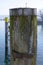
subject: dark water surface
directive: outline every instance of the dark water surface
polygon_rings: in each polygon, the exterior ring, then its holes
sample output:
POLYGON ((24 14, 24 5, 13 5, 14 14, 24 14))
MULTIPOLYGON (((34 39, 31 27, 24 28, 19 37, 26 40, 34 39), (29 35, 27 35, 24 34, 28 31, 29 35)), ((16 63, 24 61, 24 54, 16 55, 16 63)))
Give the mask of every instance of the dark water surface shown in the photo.
MULTIPOLYGON (((37 39, 37 65, 43 65, 43 25, 42 27, 41 25, 37 27, 37 36, 38 34, 37 39)), ((0 21, 0 65, 7 65, 9 64, 5 63, 5 25, 4 21, 0 21)))

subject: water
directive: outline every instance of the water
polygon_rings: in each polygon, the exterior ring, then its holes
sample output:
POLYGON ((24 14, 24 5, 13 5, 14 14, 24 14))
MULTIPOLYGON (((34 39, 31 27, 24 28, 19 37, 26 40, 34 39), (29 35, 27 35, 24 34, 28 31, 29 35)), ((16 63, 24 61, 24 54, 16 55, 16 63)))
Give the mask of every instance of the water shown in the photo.
POLYGON ((37 33, 37 65, 43 65, 43 26, 39 25, 41 26, 38 26, 37 33))
POLYGON ((4 21, 0 21, 0 65, 6 65, 4 64, 5 56, 5 26, 4 28, 5 24, 4 21))
MULTIPOLYGON (((37 46, 37 65, 43 65, 43 26, 38 26, 37 29, 37 36, 38 34, 37 39, 37 43, 38 41, 37 46)), ((9 64, 5 63, 5 22, 4 21, 0 21, 0 65, 7 65, 9 64)))
MULTIPOLYGON (((0 21, 0 65, 9 65, 8 62, 5 61, 5 22, 4 21, 0 21)), ((9 44, 8 44, 8 47, 9 47, 9 44)), ((11 50, 8 48, 9 50, 11 50)), ((7 60, 7 61, 9 61, 7 60)), ((9 52, 9 51, 8 51, 9 52)), ((10 54, 10 53, 9 53, 10 54)))

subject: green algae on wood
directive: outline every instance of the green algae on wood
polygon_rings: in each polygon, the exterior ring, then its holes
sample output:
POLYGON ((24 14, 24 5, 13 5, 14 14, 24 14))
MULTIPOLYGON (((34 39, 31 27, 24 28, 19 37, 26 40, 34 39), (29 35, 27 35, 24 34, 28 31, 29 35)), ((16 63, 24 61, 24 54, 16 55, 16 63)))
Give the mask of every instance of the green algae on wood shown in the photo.
POLYGON ((36 16, 32 16, 33 20, 32 18, 33 24, 33 28, 32 26, 33 32, 33 38, 32 49, 32 53, 34 53, 34 57, 32 59, 32 65, 36 65, 36 61, 37 53, 37 17, 36 16))
MULTIPOLYGON (((34 33, 34 30, 37 31, 35 30, 35 24, 34 23, 35 23, 35 20, 34 19, 35 17, 34 17, 34 10, 31 9, 28 9, 27 8, 25 9, 25 8, 22 9, 22 8, 20 10, 18 9, 11 10, 11 18, 12 20, 11 20, 12 22, 10 22, 11 23, 10 29, 11 31, 10 32, 11 32, 11 48, 18 51, 18 52, 21 52, 21 53, 29 53, 30 48, 32 52, 35 53, 33 52, 33 49, 35 49, 36 47, 34 48, 35 41, 34 41, 36 35, 34 36, 35 33, 34 33), (31 48, 31 45, 32 45, 32 48, 31 48), (15 25, 16 23, 17 25, 15 25), (32 16, 33 13, 33 16, 32 16), (16 41, 15 38, 16 38, 16 41), (14 42, 14 45, 13 45, 14 42), (19 14, 21 14, 19 15, 19 14), (21 38, 23 38, 21 39, 21 38), (17 41, 17 40, 19 40, 17 41), (16 46, 16 45, 18 45, 16 46), (17 47, 17 46, 19 46, 17 47), (16 12, 16 13, 15 13, 16 12), (18 36, 18 37, 17 37, 18 36), (19 47, 19 48, 18 48, 19 47)), ((12 58, 11 57, 12 65, 26 65, 27 64, 27 65, 32 65, 32 64, 35 64, 35 62, 34 61, 35 61, 35 58, 29 59, 23 57, 23 58, 20 59, 18 58, 15 59, 15 61, 13 60, 14 59, 14 54, 11 52, 11 56, 12 58), (29 63, 29 61, 31 62, 29 63), (32 61, 32 60, 34 60, 32 61), (33 63, 31 64, 31 63, 33 63)), ((12 50, 11 50, 12 51, 12 50)), ((35 50, 34 50, 35 51, 35 50)))
POLYGON ((25 28, 25 24, 26 18, 25 16, 21 16, 20 19, 20 31, 23 32, 25 28))

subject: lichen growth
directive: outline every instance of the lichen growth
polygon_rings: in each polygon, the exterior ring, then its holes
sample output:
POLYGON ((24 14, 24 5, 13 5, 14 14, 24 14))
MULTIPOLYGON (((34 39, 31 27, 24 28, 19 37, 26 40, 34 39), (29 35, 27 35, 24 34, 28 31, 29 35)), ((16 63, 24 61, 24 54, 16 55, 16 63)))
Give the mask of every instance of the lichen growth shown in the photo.
POLYGON ((20 31, 22 34, 25 28, 25 23, 26 19, 25 21, 26 17, 25 16, 21 16, 20 19, 20 31))
POLYGON ((14 23, 14 16, 10 16, 10 41, 11 51, 13 47, 13 41, 14 29, 13 25, 14 23))
POLYGON ((14 16, 10 16, 10 29, 13 30, 15 28, 13 27, 14 21, 14 16))

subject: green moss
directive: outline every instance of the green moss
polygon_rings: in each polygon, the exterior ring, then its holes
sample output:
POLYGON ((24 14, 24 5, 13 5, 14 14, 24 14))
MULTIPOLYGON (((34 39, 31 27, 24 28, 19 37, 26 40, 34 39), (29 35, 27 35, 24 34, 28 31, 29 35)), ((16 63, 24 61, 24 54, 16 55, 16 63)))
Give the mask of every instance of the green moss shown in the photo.
POLYGON ((13 23, 14 25, 14 16, 10 16, 10 29, 13 30, 14 29, 13 25, 14 27, 13 23))
POLYGON ((11 50, 12 48, 13 38, 13 34, 14 26, 13 28, 14 20, 14 16, 10 16, 10 44, 11 42, 10 46, 11 44, 11 50))
POLYGON ((16 16, 10 16, 10 31, 11 35, 13 35, 14 27, 14 21, 16 20, 16 16))
POLYGON ((26 18, 25 16, 21 16, 20 19, 20 31, 23 32, 25 28, 25 24, 26 18))

